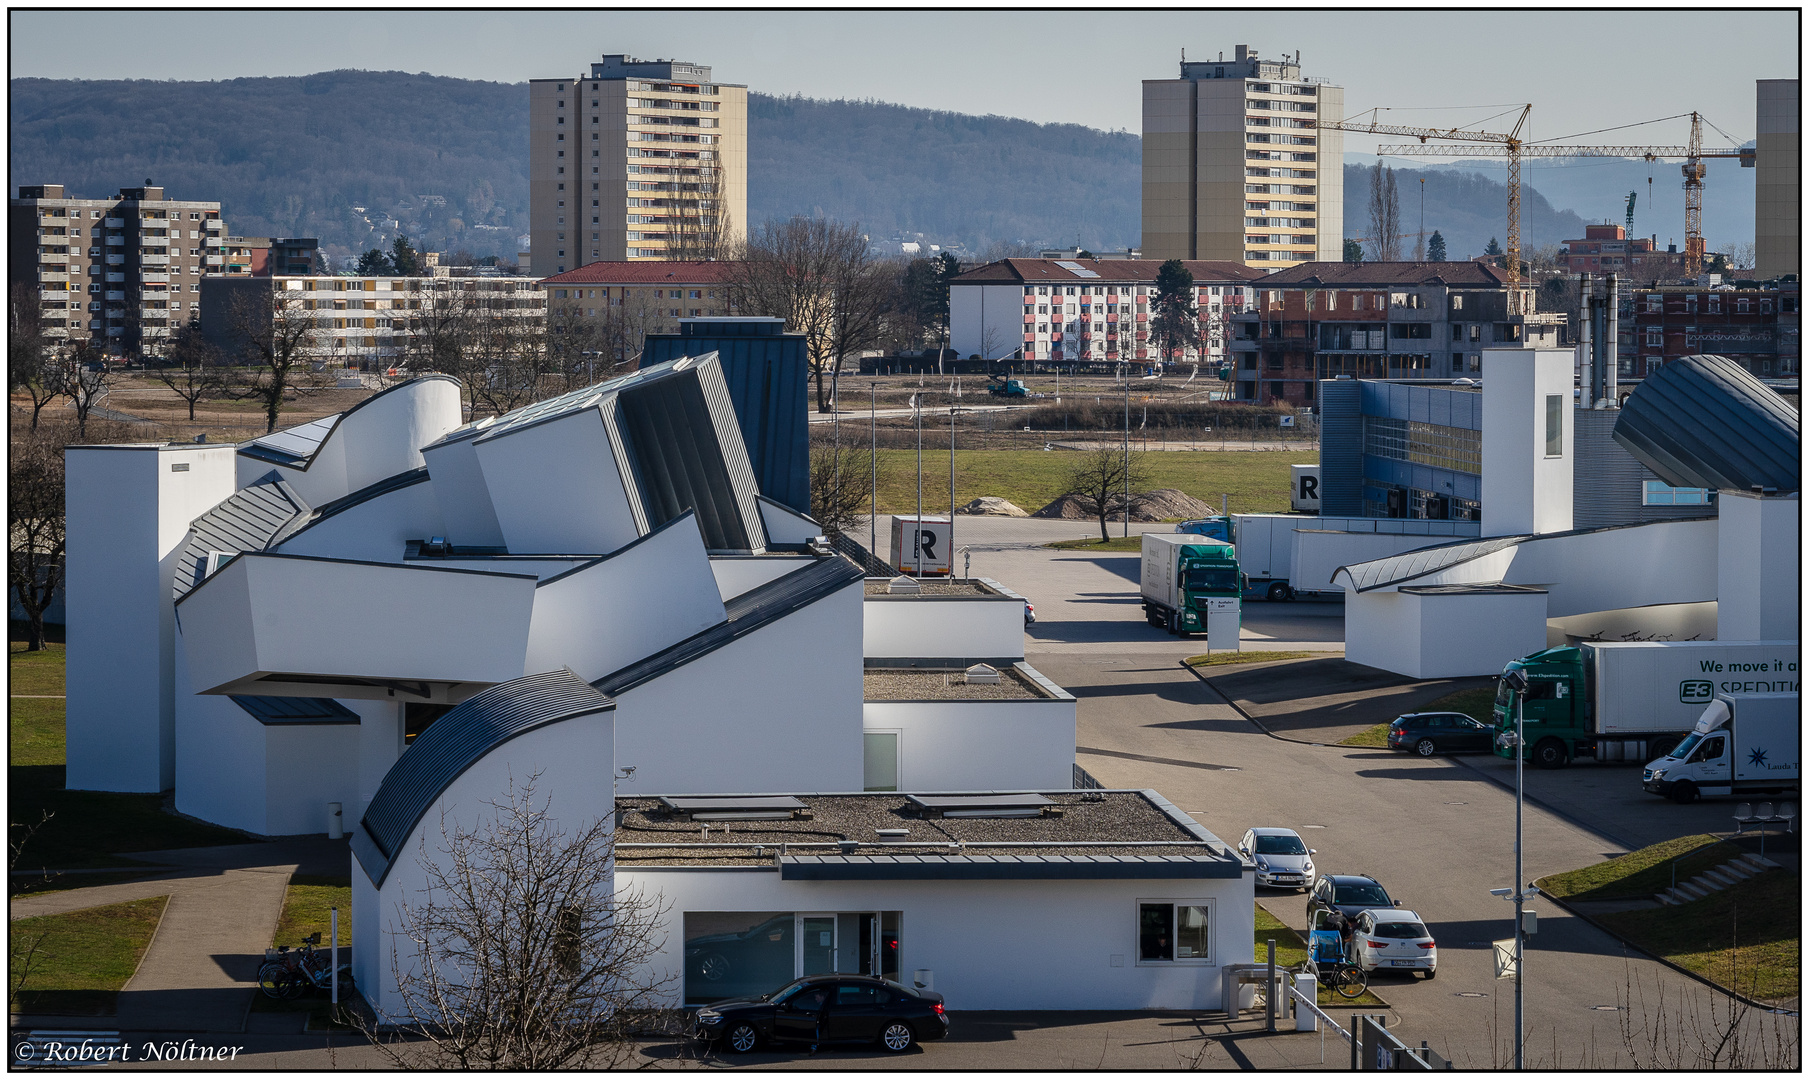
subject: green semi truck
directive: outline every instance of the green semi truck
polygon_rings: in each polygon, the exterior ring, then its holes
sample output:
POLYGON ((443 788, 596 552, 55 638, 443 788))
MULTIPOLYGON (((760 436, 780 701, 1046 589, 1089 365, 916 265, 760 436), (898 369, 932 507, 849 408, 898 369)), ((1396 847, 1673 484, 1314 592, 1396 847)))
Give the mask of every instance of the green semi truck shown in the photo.
POLYGON ((1215 614, 1233 617, 1231 622, 1222 622, 1234 639, 1241 619, 1241 596, 1244 583, 1232 545, 1192 534, 1146 532, 1142 535, 1141 600, 1147 622, 1181 636, 1209 631, 1209 619, 1215 614))
MULTIPOLYGON (((1600 761, 1640 764, 1668 754, 1695 726, 1705 707, 1719 694, 1790 693, 1798 691, 1799 644, 1795 641, 1647 641, 1643 642, 1600 642, 1550 648, 1509 663, 1504 671, 1523 671, 1529 683, 1524 694, 1525 759, 1542 768, 1558 768, 1582 756, 1600 761)), ((1513 754, 1516 713, 1522 695, 1500 682, 1493 708, 1495 753, 1506 758, 1513 754)))

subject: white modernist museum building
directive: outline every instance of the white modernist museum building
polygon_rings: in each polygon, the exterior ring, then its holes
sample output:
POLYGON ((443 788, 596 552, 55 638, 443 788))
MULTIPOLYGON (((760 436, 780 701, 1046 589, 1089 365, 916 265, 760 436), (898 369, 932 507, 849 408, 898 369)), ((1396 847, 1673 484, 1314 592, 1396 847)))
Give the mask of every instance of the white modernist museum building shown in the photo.
POLYGON ((663 970, 686 1005, 773 987, 797 974, 843 970, 917 979, 944 993, 952 1008, 1220 1008, 1222 968, 1252 960, 1253 867, 1153 791, 1102 791, 1077 785, 1074 699, 1023 662, 1023 599, 987 579, 926 584, 918 595, 894 593, 820 538, 816 523, 760 495, 716 354, 664 363, 504 415, 465 424, 456 381, 432 375, 389 388, 346 412, 244 444, 71 447, 68 451, 68 786, 173 794, 178 811, 261 836, 324 832, 336 807, 351 833, 357 983, 378 1010, 398 1009, 394 967, 413 963, 397 923, 450 827, 479 825, 510 784, 535 775, 562 829, 610 818, 618 831, 617 885, 657 890, 670 910, 663 970))

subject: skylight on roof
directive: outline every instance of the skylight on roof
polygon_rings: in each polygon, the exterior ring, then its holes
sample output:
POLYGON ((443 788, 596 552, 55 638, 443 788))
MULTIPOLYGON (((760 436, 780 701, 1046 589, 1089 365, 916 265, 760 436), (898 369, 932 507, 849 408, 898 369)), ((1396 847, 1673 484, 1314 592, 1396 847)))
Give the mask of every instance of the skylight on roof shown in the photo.
POLYGON ((981 795, 922 796, 910 795, 906 797, 927 817, 1036 817, 1055 809, 1055 803, 1044 795, 1032 793, 1001 793, 981 795))
POLYGON ((1055 264, 1079 276, 1087 278, 1099 278, 1099 274, 1082 266, 1078 263, 1069 261, 1057 260, 1055 264))
POLYGON ((667 810, 684 815, 693 821, 740 820, 779 820, 808 816, 809 807, 800 800, 791 796, 732 796, 728 797, 662 797, 659 802, 667 810))

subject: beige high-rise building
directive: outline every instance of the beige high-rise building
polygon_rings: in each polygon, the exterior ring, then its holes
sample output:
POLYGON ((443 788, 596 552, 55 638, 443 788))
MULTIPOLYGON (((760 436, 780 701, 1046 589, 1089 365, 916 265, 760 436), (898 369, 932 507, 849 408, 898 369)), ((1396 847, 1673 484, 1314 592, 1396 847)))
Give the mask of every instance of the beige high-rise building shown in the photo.
POLYGON ((1302 76, 1298 55, 1263 61, 1254 49, 1238 44, 1233 60, 1182 61, 1180 78, 1143 81, 1142 251, 1144 259, 1229 260, 1272 271, 1306 261, 1336 261, 1342 259, 1342 132, 1316 130, 1316 119, 1343 119, 1344 89, 1302 76))
POLYGON ((585 77, 530 80, 530 200, 531 272, 538 277, 554 276, 595 261, 707 257, 717 236, 741 237, 746 231, 746 86, 712 82, 711 67, 671 60, 644 61, 607 53, 585 77))
POLYGON ((1801 272, 1800 93, 1798 80, 1757 80, 1756 169, 1756 276, 1763 280, 1801 272))

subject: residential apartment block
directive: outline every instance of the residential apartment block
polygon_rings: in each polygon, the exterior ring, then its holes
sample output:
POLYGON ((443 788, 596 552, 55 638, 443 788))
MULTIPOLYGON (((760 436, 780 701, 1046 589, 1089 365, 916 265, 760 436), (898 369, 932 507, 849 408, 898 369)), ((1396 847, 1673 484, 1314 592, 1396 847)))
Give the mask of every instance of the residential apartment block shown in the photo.
POLYGON ((317 330, 308 350, 316 361, 380 371, 395 367, 409 356, 411 343, 431 320, 460 316, 506 319, 525 324, 525 329, 538 334, 546 325, 546 294, 536 279, 515 277, 476 277, 284 276, 259 277, 248 275, 212 276, 201 282, 201 329, 205 338, 232 356, 241 348, 246 307, 270 318, 311 318, 317 330))
POLYGON ((1232 61, 1182 61, 1180 78, 1143 81, 1142 252, 1147 259, 1239 261, 1264 270, 1342 258, 1342 132, 1317 130, 1316 121, 1343 119, 1344 89, 1302 76, 1298 53, 1277 61, 1259 59, 1256 51, 1240 44, 1232 61))
POLYGON ((1686 284, 1630 291, 1620 323, 1632 331, 1621 336, 1620 376, 1641 381, 1665 363, 1687 356, 1706 354, 1725 356, 1760 378, 1795 378, 1800 372, 1800 283, 1796 281, 1738 282, 1730 285, 1686 284))
POLYGON ((714 83, 710 67, 672 60, 645 61, 611 53, 574 78, 530 80, 530 225, 532 274, 543 279, 600 260, 665 259, 674 248, 674 234, 722 227, 739 236, 746 228, 746 86, 714 83))
MULTIPOLYGON (((1037 361, 1146 361, 1160 359, 1160 349, 1149 340, 1147 326, 1161 261, 1146 259, 1092 260, 1006 259, 970 270, 950 281, 950 345, 960 356, 1037 361)), ((1185 266, 1193 274, 1203 349, 1187 349, 1179 359, 1188 363, 1221 363, 1227 359, 1228 321, 1251 301, 1250 284, 1264 274, 1236 261, 1186 261, 1185 266)))
POLYGON ((625 361, 637 354, 645 334, 677 334, 681 320, 731 315, 729 300, 730 264, 711 261, 598 261, 542 280, 552 332, 558 333, 572 327, 613 328, 623 332, 615 347, 622 353, 615 358, 625 361))
POLYGON ((319 243, 317 238, 230 237, 226 239, 224 272, 228 274, 246 274, 257 276, 315 274, 323 269, 319 256, 319 243))
POLYGON ((1683 271, 1684 254, 1671 245, 1668 251, 1658 251, 1655 238, 1629 237, 1623 225, 1586 225, 1584 239, 1563 241, 1559 261, 1569 273, 1620 273, 1625 279, 1655 281, 1679 276, 1683 271))
POLYGON ((180 327, 199 304, 202 276, 222 272, 225 229, 218 202, 169 200, 160 186, 125 188, 109 199, 68 198, 61 184, 20 186, 19 197, 9 201, 8 282, 31 282, 38 291, 46 333, 54 340, 89 340, 113 354, 131 358, 159 351, 174 327, 180 327))
MULTIPOLYGON (((1317 380, 1333 378, 1449 379, 1479 374, 1485 347, 1557 347, 1565 316, 1556 314, 1509 315, 1505 270, 1487 263, 1373 263, 1315 262, 1272 274, 1257 282, 1255 304, 1232 318, 1231 351, 1236 360, 1236 400, 1313 405, 1317 380)), ((1522 312, 1533 308, 1532 288, 1523 286, 1522 312)))
POLYGON ((1801 204, 1800 85, 1797 79, 1757 80, 1756 169, 1755 183, 1756 215, 1756 277, 1767 279, 1801 273, 1801 204))

